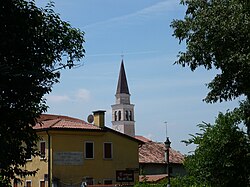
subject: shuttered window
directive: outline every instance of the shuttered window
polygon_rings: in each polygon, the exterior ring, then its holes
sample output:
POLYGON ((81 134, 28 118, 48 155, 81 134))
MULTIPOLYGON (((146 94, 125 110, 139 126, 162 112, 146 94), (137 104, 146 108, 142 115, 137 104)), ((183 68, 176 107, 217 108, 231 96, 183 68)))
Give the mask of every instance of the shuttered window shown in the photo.
POLYGON ((93 159, 94 157, 94 143, 92 142, 85 142, 85 158, 88 159, 93 159))
POLYGON ((105 142, 104 145, 104 159, 112 159, 113 157, 113 147, 111 142, 105 142))
POLYGON ((45 141, 41 141, 40 144, 40 148, 41 158, 44 158, 46 153, 45 144, 46 146, 45 141))

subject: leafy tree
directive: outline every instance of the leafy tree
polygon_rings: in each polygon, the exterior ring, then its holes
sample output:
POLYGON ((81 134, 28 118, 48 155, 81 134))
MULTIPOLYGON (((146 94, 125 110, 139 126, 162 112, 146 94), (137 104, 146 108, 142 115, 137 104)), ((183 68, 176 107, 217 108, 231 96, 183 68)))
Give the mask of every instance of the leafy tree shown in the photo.
MULTIPOLYGON (((207 85, 210 91, 204 100, 209 103, 232 100, 240 96, 245 96, 246 100, 244 108, 247 116, 250 116, 250 62, 250 0, 195 0, 181 0, 181 4, 186 6, 187 8, 185 16, 183 20, 173 20, 171 26, 174 30, 174 36, 179 39, 180 43, 184 41, 186 42, 186 52, 179 52, 178 59, 175 63, 184 66, 189 66, 192 71, 201 66, 208 70, 212 68, 218 69, 220 73, 217 74, 211 82, 207 85)), ((249 136, 250 134, 250 120, 245 120, 249 136)))
POLYGON ((217 118, 214 125, 207 124, 205 123, 198 125, 203 133, 198 133, 190 138, 186 143, 193 143, 197 145, 197 147, 193 155, 188 156, 185 161, 185 165, 189 175, 194 177, 195 181, 201 184, 206 184, 210 185, 214 187, 241 186, 250 186, 250 153, 249 138, 238 126, 241 121, 241 114, 239 110, 235 110, 235 111, 224 114, 220 113, 217 118))
POLYGON ((195 177, 187 175, 185 176, 172 178, 171 181, 171 187, 211 187, 210 185, 203 183, 201 183, 201 181, 198 182, 195 177))
POLYGON ((35 156, 40 153, 35 149, 38 138, 32 127, 36 124, 36 118, 47 109, 46 102, 43 96, 51 91, 53 84, 59 82, 59 70, 65 68, 72 68, 78 64, 74 63, 83 57, 85 52, 83 47, 84 37, 84 33, 77 29, 71 27, 69 23, 61 20, 58 14, 53 11, 53 3, 48 4, 46 8, 38 8, 33 0, 28 1, 22 0, 2 0, 0 3, 0 101, 0 174, 0 186, 4 186, 16 177, 30 175, 35 173, 35 171, 29 171, 22 169, 26 162, 26 158, 31 155, 35 156))

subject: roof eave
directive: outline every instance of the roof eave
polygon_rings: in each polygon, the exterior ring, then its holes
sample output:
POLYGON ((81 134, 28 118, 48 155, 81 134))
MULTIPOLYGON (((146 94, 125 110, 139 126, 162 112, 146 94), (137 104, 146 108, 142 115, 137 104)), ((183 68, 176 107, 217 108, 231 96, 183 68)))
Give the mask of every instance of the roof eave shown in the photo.
POLYGON ((145 143, 144 142, 133 137, 123 133, 119 132, 108 127, 104 127, 104 130, 106 130, 119 135, 129 139, 138 143, 141 145, 145 143))

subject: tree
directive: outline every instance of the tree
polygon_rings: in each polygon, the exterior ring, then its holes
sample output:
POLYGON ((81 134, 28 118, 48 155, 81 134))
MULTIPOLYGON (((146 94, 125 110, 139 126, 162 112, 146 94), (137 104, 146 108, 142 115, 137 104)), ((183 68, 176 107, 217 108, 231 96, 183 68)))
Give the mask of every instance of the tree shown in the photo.
POLYGON ((212 186, 205 183, 201 183, 201 181, 197 181, 197 179, 193 176, 186 175, 181 177, 178 176, 172 179, 171 182, 171 187, 210 187, 212 186))
POLYGON ((210 185, 214 187, 241 186, 250 186, 249 176, 250 178, 250 153, 249 138, 238 126, 241 121, 241 114, 238 109, 232 112, 228 112, 225 114, 220 113, 217 118, 214 125, 204 123, 199 125, 198 125, 202 133, 198 133, 190 138, 186 143, 189 144, 193 143, 197 145, 197 147, 194 152, 194 154, 187 157, 184 164, 185 165, 189 175, 194 177, 197 182, 201 184, 206 184, 210 185))
MULTIPOLYGON (((250 116, 250 62, 250 0, 198 0, 194 1, 190 0, 181 0, 181 4, 187 6, 186 14, 183 20, 173 20, 171 26, 174 30, 174 36, 179 39, 180 43, 184 41, 186 42, 186 52, 179 52, 178 59, 175 63, 184 66, 189 66, 192 71, 201 66, 208 70, 212 68, 216 68, 220 71, 208 85, 210 91, 204 100, 209 103, 232 100, 240 96, 245 96, 246 100, 244 108, 246 108, 247 116, 250 116)), ((250 136, 250 121, 246 119, 246 124, 247 128, 250 136)))
POLYGON ((47 109, 46 102, 43 96, 51 91, 53 84, 59 82, 60 69, 67 68, 71 68, 77 65, 75 62, 79 61, 83 57, 85 52, 83 47, 84 37, 84 33, 77 29, 71 27, 69 23, 61 20, 58 14, 53 11, 53 3, 48 4, 46 8, 38 8, 33 0, 28 1, 22 0, 2 0, 0 3, 0 101, 0 143, 0 186, 4 186, 12 179, 22 176, 30 175, 35 173, 35 171, 27 171, 21 167, 25 165, 27 157, 40 155, 35 145, 39 139, 32 127, 37 123, 36 119, 47 109))

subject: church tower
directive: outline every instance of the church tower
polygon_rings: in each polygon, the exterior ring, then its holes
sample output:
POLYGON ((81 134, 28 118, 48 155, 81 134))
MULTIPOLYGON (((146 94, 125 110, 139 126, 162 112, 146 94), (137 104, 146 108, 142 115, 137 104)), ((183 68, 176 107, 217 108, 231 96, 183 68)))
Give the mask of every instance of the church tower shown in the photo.
POLYGON ((134 105, 130 103, 130 95, 124 67, 123 59, 120 68, 119 78, 118 80, 117 89, 115 97, 116 97, 116 104, 112 105, 112 128, 115 130, 133 137, 135 136, 135 131, 134 110, 134 105))

